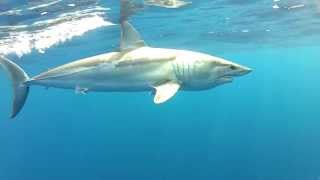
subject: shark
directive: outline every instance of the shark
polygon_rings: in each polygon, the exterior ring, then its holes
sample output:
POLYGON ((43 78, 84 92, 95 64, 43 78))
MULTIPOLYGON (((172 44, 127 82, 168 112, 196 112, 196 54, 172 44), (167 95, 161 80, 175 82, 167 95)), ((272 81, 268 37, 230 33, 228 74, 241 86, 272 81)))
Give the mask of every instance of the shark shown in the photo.
POLYGON ((0 66, 7 74, 11 81, 13 94, 11 118, 15 118, 24 106, 31 86, 42 86, 48 88, 54 88, 71 89, 80 94, 85 94, 89 92, 152 92, 154 96, 153 100, 155 104, 160 104, 166 102, 174 97, 177 92, 182 91, 198 91, 207 90, 228 83, 232 82, 235 77, 245 75, 253 71, 250 68, 219 57, 195 51, 178 49, 156 48, 147 45, 139 33, 128 20, 128 15, 134 14, 126 9, 120 14, 126 14, 121 17, 120 22, 121 31, 120 36, 120 46, 119 50, 74 61, 54 68, 39 74, 31 77, 17 64, 13 61, 5 57, 0 55, 0 66))

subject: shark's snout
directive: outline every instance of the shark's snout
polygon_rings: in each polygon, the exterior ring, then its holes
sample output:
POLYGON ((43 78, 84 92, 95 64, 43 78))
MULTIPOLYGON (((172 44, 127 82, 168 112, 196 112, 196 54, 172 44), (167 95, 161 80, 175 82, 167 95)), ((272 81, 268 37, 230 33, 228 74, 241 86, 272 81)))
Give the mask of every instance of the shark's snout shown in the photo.
POLYGON ((232 64, 233 68, 231 66, 232 71, 231 69, 230 74, 233 76, 242 76, 248 74, 253 71, 251 68, 245 66, 239 65, 233 65, 232 64))
POLYGON ((242 65, 240 73, 241 75, 245 75, 251 73, 253 70, 250 68, 243 66, 242 65))
POLYGON ((237 77, 245 75, 250 73, 251 71, 252 73, 252 69, 247 67, 236 64, 233 64, 225 71, 228 72, 219 77, 216 81, 216 85, 219 85, 233 82, 234 78, 237 77))

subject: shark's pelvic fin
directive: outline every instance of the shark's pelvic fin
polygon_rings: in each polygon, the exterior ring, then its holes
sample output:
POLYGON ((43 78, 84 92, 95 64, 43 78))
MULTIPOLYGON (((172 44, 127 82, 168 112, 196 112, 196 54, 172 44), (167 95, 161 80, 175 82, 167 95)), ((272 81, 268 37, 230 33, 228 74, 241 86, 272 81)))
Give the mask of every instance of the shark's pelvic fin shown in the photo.
POLYGON ((160 104, 165 102, 174 96, 178 91, 180 87, 180 85, 178 83, 174 82, 167 82, 167 83, 154 87, 156 90, 154 98, 154 103, 156 104, 160 104))
POLYGON ((121 34, 120 49, 121 51, 137 49, 138 48, 146 46, 146 44, 142 39, 140 35, 136 29, 127 21, 125 21, 121 23, 121 34))
POLYGON ((79 86, 76 86, 75 89, 75 93, 78 94, 83 95, 88 94, 86 93, 90 90, 88 88, 84 88, 79 86))

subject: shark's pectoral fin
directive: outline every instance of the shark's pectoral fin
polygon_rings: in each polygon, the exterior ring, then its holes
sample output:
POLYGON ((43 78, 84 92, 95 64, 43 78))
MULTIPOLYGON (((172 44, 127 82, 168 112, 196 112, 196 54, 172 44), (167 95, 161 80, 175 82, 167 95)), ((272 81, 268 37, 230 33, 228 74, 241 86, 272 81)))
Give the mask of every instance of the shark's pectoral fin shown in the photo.
POLYGON ((156 90, 154 98, 154 103, 156 104, 160 104, 165 102, 171 98, 176 94, 180 87, 180 85, 178 83, 174 82, 167 82, 167 83, 159 85, 159 86, 154 87, 156 90))

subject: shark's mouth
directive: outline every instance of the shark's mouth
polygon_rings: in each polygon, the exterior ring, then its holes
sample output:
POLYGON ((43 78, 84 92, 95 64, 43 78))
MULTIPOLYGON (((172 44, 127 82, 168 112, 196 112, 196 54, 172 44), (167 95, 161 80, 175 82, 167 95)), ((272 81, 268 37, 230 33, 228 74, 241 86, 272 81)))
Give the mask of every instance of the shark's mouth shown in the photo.
POLYGON ((233 77, 231 76, 223 76, 219 78, 219 82, 220 81, 224 83, 232 82, 233 81, 233 77))

